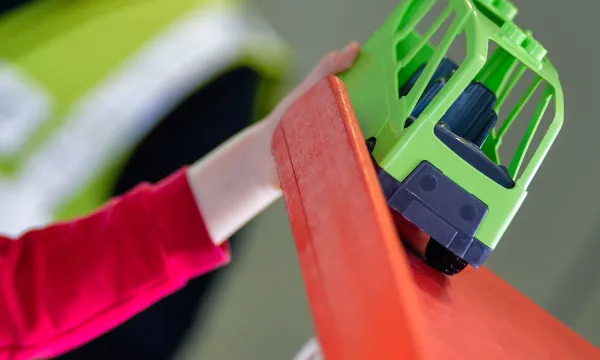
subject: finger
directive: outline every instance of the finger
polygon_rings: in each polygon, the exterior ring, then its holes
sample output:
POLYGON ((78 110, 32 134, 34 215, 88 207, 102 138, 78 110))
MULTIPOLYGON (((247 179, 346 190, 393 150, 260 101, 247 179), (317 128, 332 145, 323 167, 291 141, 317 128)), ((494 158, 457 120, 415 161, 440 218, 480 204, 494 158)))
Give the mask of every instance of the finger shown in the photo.
POLYGON ((344 71, 351 67, 355 61, 359 53, 360 45, 358 42, 352 42, 341 50, 331 52, 325 55, 312 70, 306 78, 293 90, 288 99, 294 101, 302 94, 306 92, 324 78, 330 75, 336 74, 344 71))
POLYGON ((306 82, 313 85, 325 77, 345 71, 353 65, 359 53, 360 45, 356 42, 352 42, 343 49, 331 52, 325 55, 313 69, 306 79, 306 82))
POLYGON ((332 74, 336 74, 346 70, 352 66, 358 55, 360 47, 359 43, 355 42, 351 42, 342 50, 331 52, 325 56, 313 70, 313 74, 319 77, 324 77, 332 74))
POLYGON ((303 81, 286 96, 272 113, 274 117, 279 118, 286 109, 301 96, 320 81, 326 77, 346 70, 352 66, 359 54, 360 46, 359 42, 352 42, 343 49, 331 52, 324 56, 303 81))

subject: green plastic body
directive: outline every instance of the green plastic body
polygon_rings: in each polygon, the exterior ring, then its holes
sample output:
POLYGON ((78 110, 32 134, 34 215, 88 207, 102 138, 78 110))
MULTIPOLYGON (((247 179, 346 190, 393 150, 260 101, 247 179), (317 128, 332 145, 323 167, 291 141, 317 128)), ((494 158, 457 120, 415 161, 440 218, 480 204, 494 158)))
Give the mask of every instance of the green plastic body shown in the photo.
POLYGON ((428 31, 422 34, 417 32, 416 26, 431 9, 436 0, 407 0, 402 2, 363 47, 361 55, 352 69, 340 76, 348 88, 356 114, 365 138, 376 137, 377 143, 373 155, 378 164, 398 181, 402 181, 423 161, 430 162, 462 188, 488 205, 488 211, 475 236, 489 248, 494 249, 512 220, 527 194, 527 188, 555 139, 563 123, 563 93, 557 72, 546 56, 546 49, 527 32, 518 27, 513 21, 518 9, 507 1, 448 0, 446 10, 435 20, 428 31), (434 134, 434 127, 457 98, 474 79, 480 81, 497 95, 498 101, 495 109, 499 114, 500 128, 494 129, 482 149, 488 157, 498 164, 506 165, 516 185, 509 189, 501 186, 471 166, 442 143, 434 134), (466 54, 457 71, 414 123, 405 130, 405 123, 437 67, 456 38, 464 33, 466 41, 466 54), (545 86, 532 118, 519 117, 519 121, 529 121, 529 125, 512 159, 501 161, 499 154, 503 136, 540 86, 545 86), (514 109, 500 108, 526 70, 532 71, 536 78, 514 109), (537 148, 528 149, 532 139, 552 99, 554 106, 554 118, 537 148), (423 64, 427 64, 411 91, 401 98, 398 91, 423 64), (431 38, 453 14, 452 22, 437 47, 430 42, 431 38), (488 55, 491 42, 498 44, 496 50, 488 55), (527 154, 530 158, 529 162, 521 169, 527 154))

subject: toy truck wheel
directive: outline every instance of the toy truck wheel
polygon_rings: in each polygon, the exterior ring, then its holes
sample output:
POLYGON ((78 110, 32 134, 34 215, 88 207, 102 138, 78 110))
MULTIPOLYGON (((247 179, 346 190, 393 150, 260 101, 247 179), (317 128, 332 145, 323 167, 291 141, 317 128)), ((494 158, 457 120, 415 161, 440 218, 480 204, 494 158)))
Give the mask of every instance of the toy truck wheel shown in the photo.
POLYGON ((376 138, 374 137, 370 137, 370 138, 366 140, 366 145, 369 153, 372 155, 374 149, 376 144, 376 138))
POLYGON ((437 271, 441 272, 447 275, 455 275, 461 272, 468 264, 467 262, 454 254, 448 249, 432 238, 415 225, 405 218, 399 213, 392 209, 392 217, 401 239, 408 249, 416 254, 437 271))
POLYGON ((430 239, 427 245, 424 256, 426 261, 430 266, 439 271, 451 276, 459 273, 467 267, 467 262, 454 254, 448 249, 440 244, 434 239, 430 239))
MULTIPOLYGON (((461 272, 469 264, 464 260, 457 256, 448 249, 416 227, 404 218, 398 213, 393 210, 394 214, 395 223, 403 237, 410 247, 420 255, 433 268, 447 275, 455 275, 461 272)), ((373 156, 373 151, 376 145, 376 138, 372 137, 366 140, 366 145, 372 159, 375 168, 380 170, 373 156)), ((392 183, 397 183, 396 179, 390 179, 392 183)), ((385 186, 382 182, 382 184, 385 193, 385 186)))

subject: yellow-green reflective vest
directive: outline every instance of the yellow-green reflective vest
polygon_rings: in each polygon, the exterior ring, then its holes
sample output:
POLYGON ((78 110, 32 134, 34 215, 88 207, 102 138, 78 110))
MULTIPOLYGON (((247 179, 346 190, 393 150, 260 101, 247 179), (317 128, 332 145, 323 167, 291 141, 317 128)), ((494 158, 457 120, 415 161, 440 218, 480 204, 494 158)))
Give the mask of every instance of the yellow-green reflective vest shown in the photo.
MULTIPOLYGON (((120 169, 131 151, 164 115, 192 92, 220 74, 239 66, 251 67, 261 73, 265 85, 275 85, 284 72, 289 57, 288 48, 263 19, 236 0, 37 0, 0 18, 0 232, 16 235, 29 228, 87 213, 104 203, 120 169)), ((260 86, 265 92, 274 87, 260 86)))

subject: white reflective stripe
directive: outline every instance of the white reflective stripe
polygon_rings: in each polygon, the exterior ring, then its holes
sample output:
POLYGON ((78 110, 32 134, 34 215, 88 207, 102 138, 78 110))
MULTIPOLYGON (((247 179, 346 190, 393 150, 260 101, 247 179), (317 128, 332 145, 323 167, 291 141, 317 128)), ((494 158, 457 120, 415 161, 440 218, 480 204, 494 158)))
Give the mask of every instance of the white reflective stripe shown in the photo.
POLYGON ((293 360, 323 360, 324 358, 320 346, 319 342, 314 338, 313 338, 307 342, 298 353, 294 356, 293 360))
POLYGON ((9 158, 15 156, 23 147, 34 132, 51 116, 52 104, 51 99, 47 91, 41 87, 18 69, 7 63, 0 62, 0 157, 9 158))
MULTIPOLYGON (((0 231, 15 236, 31 226, 44 225, 51 220, 53 210, 65 201, 137 141, 160 119, 193 89, 236 61, 242 51, 246 50, 248 39, 258 40, 257 31, 249 27, 257 24, 255 20, 249 21, 245 11, 229 7, 215 7, 206 9, 186 17, 155 39, 100 86, 84 97, 73 108, 64 125, 27 161, 14 186, 0 183, 0 198, 4 204, 0 210, 0 215, 15 206, 5 202, 3 195, 6 190, 15 191, 32 205, 24 205, 23 214, 12 213, 11 219, 0 217, 0 231), (36 208, 31 217, 28 212, 32 207, 36 208)), ((265 39, 274 40, 276 36, 261 24, 259 31, 264 32, 265 39)))

